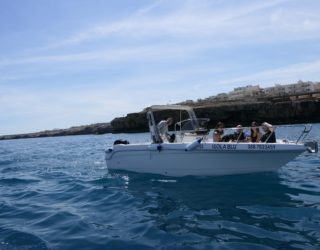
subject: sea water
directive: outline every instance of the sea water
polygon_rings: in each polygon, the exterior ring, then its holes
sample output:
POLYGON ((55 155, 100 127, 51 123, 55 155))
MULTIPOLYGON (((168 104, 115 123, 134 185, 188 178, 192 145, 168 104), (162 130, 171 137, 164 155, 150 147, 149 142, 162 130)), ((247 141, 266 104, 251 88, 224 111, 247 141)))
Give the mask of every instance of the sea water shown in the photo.
MULTIPOLYGON (((320 249, 320 163, 319 154, 303 154, 283 167, 278 172, 215 177, 189 177, 177 178, 146 174, 124 173, 109 173, 104 158, 104 150, 116 139, 125 139, 131 142, 142 142, 149 139, 149 133, 141 134, 113 134, 0 141, 0 249, 170 249, 320 249)), ((291 127, 277 130, 277 136, 293 137, 298 134, 291 127)), ((320 142, 320 125, 316 124, 309 138, 320 142)))

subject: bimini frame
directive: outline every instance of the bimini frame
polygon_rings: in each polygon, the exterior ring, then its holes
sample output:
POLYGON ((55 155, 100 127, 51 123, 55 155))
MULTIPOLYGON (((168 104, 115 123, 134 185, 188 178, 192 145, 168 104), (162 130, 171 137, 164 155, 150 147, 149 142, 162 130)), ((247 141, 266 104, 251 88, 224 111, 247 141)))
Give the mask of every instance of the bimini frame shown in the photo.
POLYGON ((188 114, 191 122, 194 128, 200 127, 199 126, 198 121, 194 111, 191 107, 180 105, 153 105, 153 106, 146 108, 147 112, 147 116, 149 128, 151 135, 151 139, 153 143, 161 143, 163 142, 160 135, 157 125, 155 121, 153 112, 155 111, 168 110, 175 110, 186 111, 188 114))

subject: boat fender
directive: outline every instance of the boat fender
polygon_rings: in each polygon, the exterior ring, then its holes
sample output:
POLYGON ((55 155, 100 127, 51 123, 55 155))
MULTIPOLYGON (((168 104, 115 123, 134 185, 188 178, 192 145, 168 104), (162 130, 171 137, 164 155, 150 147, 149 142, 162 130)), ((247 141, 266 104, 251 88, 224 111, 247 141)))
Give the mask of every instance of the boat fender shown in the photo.
POLYGON ((308 141, 304 144, 306 148, 306 150, 310 153, 317 153, 318 151, 318 143, 315 141, 308 141))
POLYGON ((185 147, 185 151, 190 151, 195 149, 201 144, 202 138, 200 139, 198 139, 192 142, 185 147))
POLYGON ((160 144, 151 144, 148 146, 149 150, 156 150, 161 151, 162 149, 162 145, 160 144))

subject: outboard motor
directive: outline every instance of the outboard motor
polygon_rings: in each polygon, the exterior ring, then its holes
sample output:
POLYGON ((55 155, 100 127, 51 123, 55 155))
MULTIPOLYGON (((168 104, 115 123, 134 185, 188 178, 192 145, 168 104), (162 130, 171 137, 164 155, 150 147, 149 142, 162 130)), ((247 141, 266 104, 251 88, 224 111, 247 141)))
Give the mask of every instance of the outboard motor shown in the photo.
POLYGON ((125 140, 117 139, 119 140, 115 140, 113 144, 114 145, 124 144, 125 145, 129 144, 129 141, 125 140))
POLYGON ((318 143, 315 141, 307 141, 309 142, 305 142, 305 144, 304 144, 306 148, 309 153, 317 153, 318 151, 318 143))

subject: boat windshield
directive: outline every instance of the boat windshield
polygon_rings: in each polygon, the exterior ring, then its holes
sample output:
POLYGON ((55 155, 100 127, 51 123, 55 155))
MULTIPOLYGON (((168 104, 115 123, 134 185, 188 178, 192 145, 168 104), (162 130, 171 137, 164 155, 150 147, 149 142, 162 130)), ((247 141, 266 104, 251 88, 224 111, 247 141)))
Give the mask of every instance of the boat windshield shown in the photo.
POLYGON ((195 119, 187 119, 176 123, 175 126, 175 131, 188 132, 192 132, 199 133, 203 134, 208 132, 208 123, 210 119, 206 118, 197 118, 195 119))

